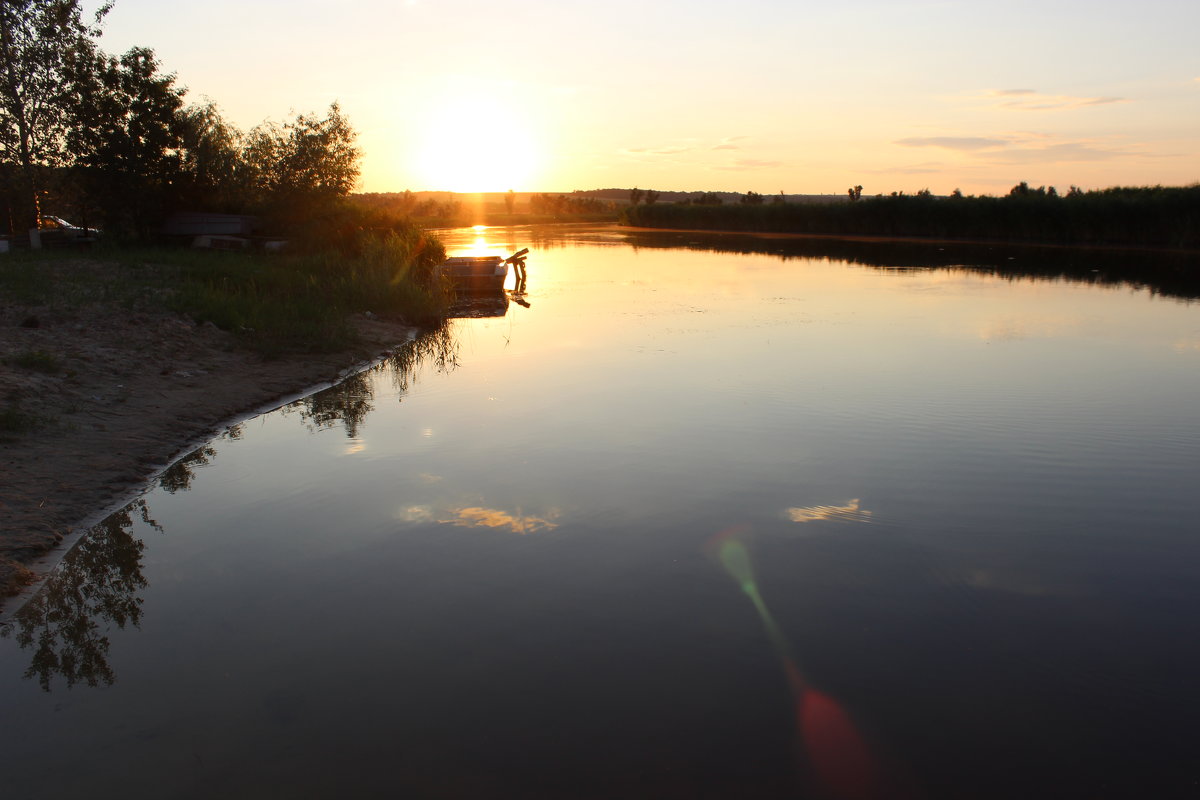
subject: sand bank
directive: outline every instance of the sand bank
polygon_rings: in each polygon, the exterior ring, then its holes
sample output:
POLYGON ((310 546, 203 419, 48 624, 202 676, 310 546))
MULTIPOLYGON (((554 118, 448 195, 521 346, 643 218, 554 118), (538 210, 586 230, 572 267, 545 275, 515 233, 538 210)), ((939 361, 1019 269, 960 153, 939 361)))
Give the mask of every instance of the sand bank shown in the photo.
POLYGON ((36 579, 50 553, 71 533, 144 490, 150 480, 178 456, 247 415, 282 403, 307 389, 326 384, 408 338, 413 329, 399 321, 359 318, 352 320, 362 339, 352 350, 267 360, 238 346, 232 334, 165 312, 134 312, 94 305, 78 308, 34 307, 6 302, 0 308, 0 410, 8 414, 7 430, 0 429, 0 599, 36 579), (42 363, 29 364, 29 353, 47 354, 42 363))

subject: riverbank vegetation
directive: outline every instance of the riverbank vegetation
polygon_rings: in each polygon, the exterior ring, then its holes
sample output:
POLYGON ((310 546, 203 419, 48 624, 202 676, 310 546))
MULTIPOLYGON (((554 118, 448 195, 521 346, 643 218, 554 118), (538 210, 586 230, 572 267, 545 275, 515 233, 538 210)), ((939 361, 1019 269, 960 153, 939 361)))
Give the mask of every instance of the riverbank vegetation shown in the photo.
POLYGON ((851 198, 821 203, 762 202, 761 194, 736 204, 704 202, 638 204, 628 207, 622 214, 623 223, 639 227, 835 236, 867 236, 1063 244, 1089 246, 1122 246, 1191 249, 1200 248, 1200 187, 1120 187, 1087 192, 1075 189, 1062 196, 1053 189, 1033 189, 1022 182, 1004 197, 953 195, 941 198, 924 191, 917 194, 851 198))
POLYGON ((238 252, 202 252, 178 248, 146 246, 100 247, 89 252, 87 261, 100 265, 100 269, 47 269, 47 265, 64 260, 61 251, 13 252, 0 261, 0 298, 49 311, 66 311, 88 305, 104 305, 134 313, 140 310, 170 310, 184 315, 197 324, 209 324, 234 333, 245 346, 266 356, 300 352, 331 352, 354 344, 349 315, 365 313, 402 319, 415 325, 437 319, 447 301, 429 274, 445 255, 440 241, 411 225, 357 238, 355 251, 335 250, 284 253, 238 252))
POLYGON ((0 192, 13 250, 0 265, 0 296, 60 305, 81 302, 160 302, 198 322, 225 328, 262 353, 341 349, 350 335, 346 314, 368 312, 414 321, 435 318, 445 302, 431 275, 444 254, 442 246, 407 215, 378 213, 348 200, 360 174, 356 132, 335 101, 323 114, 301 113, 281 122, 267 121, 244 133, 228 123, 211 99, 188 105, 174 74, 164 73, 152 49, 138 46, 117 57, 98 47, 101 23, 111 2, 87 19, 78 0, 27 0, 0 6, 0 11, 0 175, 0 192), (87 270, 76 276, 60 270, 51 282, 37 265, 66 252, 29 252, 27 231, 41 226, 45 213, 68 218, 82 228, 103 230, 88 254, 121 267, 107 273, 117 283, 89 287, 87 270), (226 242, 242 246, 273 240, 282 251, 189 252, 190 234, 171 240, 163 225, 176 212, 238 215, 260 235, 226 242))
POLYGON ((267 121, 244 133, 223 118, 218 106, 208 98, 187 105, 175 75, 164 71, 152 48, 134 47, 120 55, 107 54, 98 45, 103 18, 113 4, 105 3, 89 20, 77 0, 25 0, 0 7, 0 146, 0 189, 9 235, 22 237, 48 214, 68 219, 83 228, 101 228, 107 240, 147 242, 160 238, 166 218, 178 211, 255 215, 269 233, 312 244, 351 222, 343 200, 358 182, 360 155, 352 126, 335 101, 324 114, 300 113, 282 122, 267 121))
POLYGON ((392 219, 408 219, 430 227, 455 227, 473 225, 516 225, 549 224, 561 222, 616 222, 624 204, 610 198, 597 197, 591 192, 577 191, 570 193, 493 192, 481 193, 421 192, 405 191, 393 193, 367 193, 350 195, 349 202, 365 215, 369 225, 385 225, 392 219))

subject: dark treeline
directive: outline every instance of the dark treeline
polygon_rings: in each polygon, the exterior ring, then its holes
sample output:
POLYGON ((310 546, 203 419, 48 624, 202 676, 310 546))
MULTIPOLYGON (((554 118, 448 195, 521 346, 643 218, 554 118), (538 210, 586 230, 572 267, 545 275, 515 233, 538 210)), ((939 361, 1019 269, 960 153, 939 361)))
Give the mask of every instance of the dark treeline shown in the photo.
POLYGON ((102 228, 106 238, 147 240, 158 234, 166 217, 177 210, 250 214, 261 218, 268 232, 328 243, 337 232, 361 226, 353 208, 344 202, 359 177, 359 158, 355 132, 335 102, 324 114, 300 113, 281 123, 265 122, 244 133, 226 121, 213 101, 185 104, 186 89, 178 85, 174 73, 164 73, 152 49, 136 46, 118 57, 100 49, 101 23, 113 4, 105 2, 91 18, 85 15, 79 0, 8 0, 0 5, 0 214, 0 228, 18 236, 37 226, 44 213, 65 217, 77 225, 102 228))
POLYGON ((393 193, 360 193, 349 196, 349 202, 364 215, 364 224, 371 225, 387 224, 388 220, 397 218, 410 219, 431 227, 445 227, 476 224, 542 223, 560 221, 609 221, 617 219, 620 204, 579 191, 568 193, 534 193, 498 192, 476 193, 428 192, 406 191, 393 193))
POLYGON ((540 193, 533 195, 530 199, 530 206, 533 213, 560 216, 602 215, 615 211, 615 204, 597 197, 588 196, 582 193, 574 193, 569 195, 559 194, 540 193))
POLYGON ((1064 196, 1018 184, 1007 197, 965 196, 936 197, 930 194, 882 196, 824 203, 757 202, 723 203, 662 203, 634 205, 623 212, 623 223, 641 227, 823 235, 901 237, 1114 246, 1146 246, 1172 248, 1200 248, 1200 186, 1180 187, 1114 188, 1086 192, 1075 190, 1064 196))
MULTIPOLYGON (((174 74, 163 73, 152 49, 137 46, 120 56, 107 55, 98 45, 101 21, 113 4, 105 2, 89 21, 77 0, 7 0, 0 4, 0 214, 15 244, 48 215, 64 217, 77 226, 102 230, 102 242, 151 243, 163 237, 164 223, 173 212, 187 211, 255 216, 260 234, 287 239, 289 252, 278 257, 249 252, 197 258, 149 250, 126 255, 157 264, 153 275, 119 274, 125 283, 158 282, 173 309, 237 333, 266 353, 343 347, 354 339, 345 315, 366 311, 418 320, 435 318, 447 299, 432 279, 434 266, 444 258, 443 246, 406 217, 352 204, 348 198, 360 175, 356 133, 335 101, 324 114, 300 113, 280 123, 267 121, 244 133, 228 123, 212 100, 188 105, 174 74)), ((22 281, 26 265, 14 263, 0 273, 0 292, 22 281)))
POLYGON ((348 201, 362 216, 364 224, 372 227, 389 225, 394 218, 418 219, 427 224, 441 226, 464 224, 465 208, 461 199, 449 192, 414 193, 410 190, 400 193, 359 193, 351 195, 348 201))
MULTIPOLYGON (((883 270, 958 269, 1016 280, 1060 280, 1104 286, 1121 286, 1148 291, 1156 295, 1192 301, 1200 298, 1200 272, 1195 255, 1177 253, 1129 252, 999 244, 901 242, 842 239, 781 239, 698 232, 630 232, 625 236, 630 245, 641 248, 681 248, 708 252, 773 255, 785 261, 796 259, 822 259, 837 260, 883 270)), ((540 243, 539 247, 544 250, 550 243, 540 243)))

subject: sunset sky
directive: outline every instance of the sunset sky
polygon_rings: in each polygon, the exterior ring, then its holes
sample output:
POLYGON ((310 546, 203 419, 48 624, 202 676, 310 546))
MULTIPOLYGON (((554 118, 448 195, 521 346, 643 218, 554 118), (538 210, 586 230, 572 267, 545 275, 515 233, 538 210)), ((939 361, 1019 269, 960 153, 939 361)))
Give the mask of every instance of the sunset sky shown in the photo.
POLYGON ((1035 186, 1183 185, 1200 181, 1200 3, 1195 0, 954 2, 758 0, 610 0, 604 3, 536 0, 225 0, 168 5, 160 0, 116 0, 100 44, 114 54, 136 45, 150 46, 195 100, 209 96, 240 129, 339 102, 356 129, 363 152, 361 190, 552 191, 614 187, 838 194, 859 183, 867 194, 921 190, 1000 194, 1022 179, 1035 186))

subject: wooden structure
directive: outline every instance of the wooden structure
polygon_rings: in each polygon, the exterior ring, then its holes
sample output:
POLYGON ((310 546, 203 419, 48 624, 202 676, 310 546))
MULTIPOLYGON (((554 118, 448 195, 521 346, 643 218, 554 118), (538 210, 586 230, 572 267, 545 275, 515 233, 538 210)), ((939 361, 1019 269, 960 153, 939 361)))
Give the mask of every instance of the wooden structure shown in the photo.
POLYGON ((502 293, 510 264, 514 266, 518 284, 517 291, 523 291, 525 280, 524 262, 529 251, 526 247, 506 259, 499 256, 460 256, 448 258, 437 267, 436 274, 439 279, 449 282, 460 292, 471 293, 502 293))

